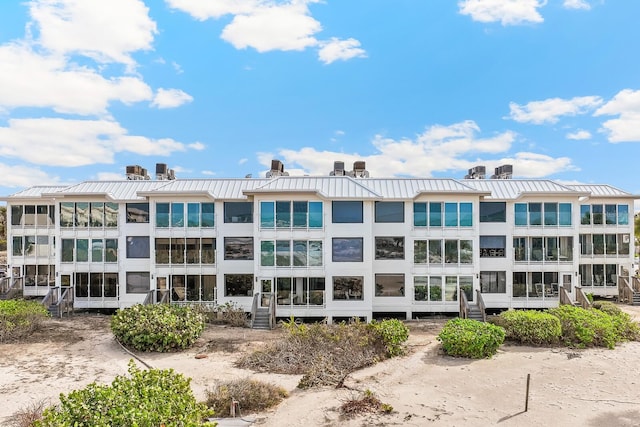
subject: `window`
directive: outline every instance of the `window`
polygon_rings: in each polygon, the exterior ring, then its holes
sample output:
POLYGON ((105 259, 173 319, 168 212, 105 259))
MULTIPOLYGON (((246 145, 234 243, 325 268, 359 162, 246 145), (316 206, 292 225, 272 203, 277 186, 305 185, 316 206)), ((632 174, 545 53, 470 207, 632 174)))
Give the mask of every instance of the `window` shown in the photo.
POLYGON ((429 301, 436 302, 443 301, 443 286, 442 277, 438 276, 429 276, 429 301))
POLYGON ((570 203, 559 203, 559 226, 570 226, 572 223, 572 208, 570 203))
POLYGON ((225 285, 224 283, 225 296, 245 296, 252 297, 254 275, 250 274, 227 274, 223 277, 225 277, 225 285))
POLYGON ((466 297, 467 301, 472 302, 474 301, 473 285, 473 276, 461 276, 457 279, 459 280, 459 285, 460 291, 464 293, 466 297))
POLYGON ((170 219, 170 203, 156 203, 156 227, 169 227, 170 219))
POLYGON ((308 244, 309 251, 308 252, 309 266, 323 266, 323 252, 322 241, 309 241, 308 244))
POLYGON ((118 273, 104 273, 104 298, 116 298, 118 291, 118 273))
POLYGON ((276 201, 276 213, 275 211, 276 216, 275 220, 277 228, 291 228, 291 202, 287 201, 276 201))
POLYGON ((473 261, 473 251, 472 240, 460 240, 460 263, 465 264, 471 264, 473 261))
POLYGON ((171 227, 184 227, 184 203, 171 203, 171 227))
POLYGON ((103 262, 104 258, 104 243, 102 239, 92 239, 91 244, 91 261, 94 262, 103 262))
POLYGON ((458 203, 445 203, 445 227, 458 227, 458 203))
POLYGON ((480 236, 480 257, 505 257, 506 240, 506 236, 480 236))
POLYGON ((185 256, 187 264, 200 264, 200 239, 196 238, 185 238, 186 246, 185 244, 186 251, 185 256))
POLYGON ((200 211, 200 207, 201 207, 199 203, 187 203, 187 226, 191 228, 198 227, 200 226, 200 220, 201 216, 200 211))
POLYGON ((558 261, 558 237, 545 237, 545 261, 558 261))
POLYGON ((516 203, 514 206, 514 218, 516 226, 528 226, 527 211, 528 205, 525 203, 516 203))
POLYGON ((506 202, 480 202, 480 222, 506 222, 506 202))
POLYGON ((527 261, 527 244, 526 246, 527 238, 525 237, 513 237, 514 259, 516 261, 527 261))
POLYGON ((558 203, 544 203, 544 226, 554 226, 558 224, 558 203))
POLYGON ((170 238, 155 238, 155 263, 162 265, 166 264, 170 264, 170 238))
POLYGON ((204 228, 211 228, 215 226, 215 210, 214 203, 201 203, 201 219, 200 226, 204 228))
POLYGON ((23 211, 23 206, 21 205, 12 205, 11 208, 11 225, 14 226, 20 226, 22 221, 23 211))
POLYGON ((127 236, 126 240, 127 242, 126 254, 127 258, 150 258, 150 241, 148 236, 127 236))
POLYGON ((323 228, 323 206, 322 202, 314 201, 310 201, 308 205, 309 214, 309 218, 308 220, 310 228, 323 228))
POLYGON ((171 301, 200 302, 213 302, 215 299, 216 275, 173 275, 170 277, 171 289, 171 301))
POLYGON ((76 261, 79 262, 88 262, 88 239, 77 239, 76 242, 76 261))
POLYGON ((618 205, 618 215, 617 222, 618 220, 618 225, 628 225, 629 223, 629 206, 627 205, 618 205))
POLYGON ((617 238, 618 244, 618 254, 621 255, 629 255, 630 235, 628 234, 618 234, 617 238))
POLYGON ((105 239, 105 262, 110 263, 114 263, 118 261, 118 239, 105 239))
POLYGON ((332 238, 332 262, 363 262, 363 238, 332 238))
POLYGON ((526 282, 527 272, 513 272, 512 295, 514 297, 526 297, 527 291, 527 280, 526 282))
POLYGON ((428 251, 427 247, 428 241, 426 240, 414 240, 414 264, 426 264, 428 257, 428 251))
POLYGON ((590 205, 581 205, 580 208, 581 220, 581 224, 584 225, 590 225, 591 223, 591 214, 590 205))
POLYGON ((429 205, 429 227, 442 227, 442 213, 443 209, 442 207, 442 203, 438 203, 431 202, 429 205))
POLYGON ((103 294, 103 273, 90 273, 90 277, 89 282, 90 282, 89 289, 89 296, 93 298, 102 298, 103 294))
POLYGON ((473 224, 472 203, 459 203, 460 215, 460 227, 471 227, 473 224))
POLYGON ((216 260, 215 259, 215 254, 216 238, 201 238, 201 264, 215 264, 216 260))
POLYGON ((74 249, 75 243, 73 239, 61 239, 61 262, 74 262, 74 249))
POLYGON ((118 226, 118 204, 114 203, 106 202, 105 205, 105 226, 109 228, 114 228, 118 226))
POLYGON ((359 201, 332 201, 332 223, 363 223, 363 202, 359 201))
POLYGON ((150 272, 126 272, 126 293, 141 294, 147 293, 150 289, 150 272))
POLYGON ((375 260, 385 260, 404 259, 404 237, 375 237, 375 260))
POLYGON ((149 203, 127 203, 126 206, 127 223, 149 223, 149 203))
POLYGON ((414 276, 414 301, 428 301, 428 280, 427 276, 414 276))
POLYGON ((458 280, 457 276, 445 276, 445 287, 444 291, 445 297, 445 301, 458 301, 458 280))
POLYGON ((580 249, 581 255, 592 255, 593 253, 592 235, 590 234, 580 234, 579 237, 580 245, 580 249))
POLYGON ((224 202, 224 223, 253 223, 253 202, 224 202))
POLYGON ((592 234, 593 242, 593 254, 596 255, 602 255, 605 253, 604 244, 604 235, 602 234, 594 234, 593 236, 592 234))
POLYGON ((364 278, 361 276, 333 276, 333 300, 363 300, 363 286, 364 278))
POLYGON ((542 225, 542 207, 541 203, 528 203, 529 213, 529 226, 538 226, 542 225))
POLYGON ((74 218, 75 216, 75 204, 72 202, 61 202, 60 205, 60 219, 59 217, 60 227, 64 228, 73 227, 75 222, 74 218))
POLYGON ((480 287, 482 293, 506 293, 506 271, 480 271, 480 287))
POLYGON ((84 228, 88 227, 89 223, 89 203, 85 202, 77 202, 76 205, 76 217, 75 215, 76 223, 76 227, 80 227, 84 228))
POLYGON ((445 263, 449 264, 451 263, 455 264, 459 262, 458 249, 458 241, 451 239, 447 239, 444 241, 445 255, 445 263))
POLYGON ((292 296, 291 287, 292 277, 277 277, 276 280, 276 301, 278 305, 291 305, 292 301, 292 296))
POLYGON ((90 227, 103 227, 104 223, 104 203, 98 202, 92 202, 90 205, 90 227))
POLYGON ((599 225, 603 224, 603 205, 595 205, 595 204, 591 206, 593 217, 593 224, 595 225, 599 225))
POLYGON ((293 266, 306 266, 308 262, 307 257, 308 248, 307 241, 299 240, 294 240, 292 246, 292 250, 293 266))
POLYGON ((273 241, 261 241, 261 266, 275 266, 275 245, 273 241))
POLYGON ((293 228, 307 228, 308 209, 308 205, 306 201, 293 201, 293 228))
POLYGON ((75 275, 75 297, 83 298, 87 298, 89 294, 88 290, 89 284, 89 274, 85 273, 77 272, 75 275))
POLYGON ((543 238, 539 237, 532 237, 531 240, 531 255, 530 257, 531 261, 542 261, 544 256, 543 245, 543 238))
POLYGON ((375 223, 404 223, 404 202, 385 202, 375 201, 375 223))
POLYGON ((416 227, 423 227, 427 225, 427 203, 414 203, 413 205, 414 221, 413 225, 416 227))
POLYGON ((276 240, 276 266, 287 266, 287 267, 291 265, 291 261, 290 240, 276 240))
POLYGON ((443 260, 443 255, 442 257, 443 249, 442 250, 443 241, 439 239, 437 240, 429 240, 429 251, 428 255, 430 264, 442 264, 443 260))
POLYGON ((405 294, 404 274, 375 274, 375 296, 384 297, 403 297, 405 294))
MULTIPOLYGON (((23 254, 23 240, 22 236, 13 236, 12 241, 12 255, 17 256, 22 256, 23 254)), ((73 252, 73 245, 71 248, 71 260, 72 262, 73 252)), ((65 262, 64 258, 61 262, 65 262)), ((65 239, 63 239, 63 243, 65 239)))
POLYGON ((617 206, 613 204, 609 204, 605 205, 605 223, 608 225, 615 225, 617 222, 617 206))
POLYGON ((605 251, 606 255, 616 255, 617 251, 616 234, 605 234, 605 251))
POLYGON ((253 237, 225 237, 224 242, 225 260, 254 260, 253 237))

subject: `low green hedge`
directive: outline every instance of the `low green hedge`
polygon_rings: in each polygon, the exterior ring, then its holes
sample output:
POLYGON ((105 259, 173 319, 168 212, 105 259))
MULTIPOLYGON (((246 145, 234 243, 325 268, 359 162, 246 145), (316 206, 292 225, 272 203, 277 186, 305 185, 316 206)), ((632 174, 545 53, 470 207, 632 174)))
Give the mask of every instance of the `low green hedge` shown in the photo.
POLYGON ((190 348, 203 331, 205 324, 203 315, 190 307, 165 304, 158 304, 154 305, 137 305, 117 311, 111 321, 111 330, 119 341, 126 346, 141 351, 152 351, 165 352, 190 348))
POLYGON ((484 323, 473 320, 457 318, 447 321, 437 338, 442 344, 443 349, 446 354, 454 357, 483 358, 490 357, 495 354, 504 341, 505 337, 505 330, 501 327, 488 323, 484 323))
POLYGON ((562 305, 556 308, 549 309, 549 313, 559 318, 562 329, 562 341, 568 346, 581 348, 590 347, 601 347, 614 348, 616 343, 621 340, 616 329, 616 324, 612 316, 602 311, 595 309, 586 309, 569 305, 562 305))
POLYGON ((393 357, 403 355, 405 351, 404 346, 409 336, 409 329, 403 322, 397 319, 388 319, 380 321, 372 320, 369 325, 383 341, 388 353, 388 357, 393 357))
POLYGON ((48 310, 41 304, 37 301, 30 301, 19 299, 15 300, 6 300, 0 301, 0 342, 19 339, 29 335, 38 329, 42 324, 42 322, 50 316, 48 310))
POLYGON ((528 345, 552 345, 557 343, 562 334, 561 324, 559 318, 549 313, 532 310, 508 310, 500 314, 501 319, 500 324, 505 329, 506 339, 528 345))
POLYGON ((129 377, 117 376, 110 385, 90 384, 83 389, 60 395, 60 405, 48 408, 44 411, 42 419, 34 423, 35 427, 100 427, 123 426, 152 427, 190 427, 213 426, 216 424, 205 422, 206 418, 213 416, 213 412, 203 403, 197 403, 190 386, 190 379, 171 370, 152 369, 147 371, 138 370, 132 360, 129 364, 129 377))

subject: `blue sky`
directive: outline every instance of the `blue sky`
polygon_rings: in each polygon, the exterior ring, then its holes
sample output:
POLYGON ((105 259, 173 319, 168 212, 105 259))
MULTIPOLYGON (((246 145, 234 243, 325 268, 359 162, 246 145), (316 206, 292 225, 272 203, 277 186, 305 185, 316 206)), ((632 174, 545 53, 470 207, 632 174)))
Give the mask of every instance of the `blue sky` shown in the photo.
POLYGON ((138 164, 155 173, 155 163, 167 163, 180 178, 264 176, 272 158, 281 159, 290 175, 327 174, 335 161, 365 160, 371 176, 463 177, 469 168, 482 163, 490 171, 504 163, 514 164, 514 178, 549 178, 567 183, 607 183, 640 195, 640 184, 634 175, 640 155, 640 57, 638 53, 640 2, 604 0, 179 0, 36 0, 0 2, 0 194, 8 195, 27 186, 124 177, 125 165, 138 164))

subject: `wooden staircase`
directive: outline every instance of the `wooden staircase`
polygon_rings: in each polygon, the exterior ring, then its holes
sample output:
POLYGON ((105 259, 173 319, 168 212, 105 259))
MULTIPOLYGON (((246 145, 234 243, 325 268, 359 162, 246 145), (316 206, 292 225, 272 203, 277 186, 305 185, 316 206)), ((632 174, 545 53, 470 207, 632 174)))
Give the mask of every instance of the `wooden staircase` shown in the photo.
POLYGON ((251 329, 257 329, 270 330, 275 327, 276 319, 275 311, 276 307, 275 301, 275 295, 271 293, 263 295, 259 293, 255 293, 253 301, 251 315, 251 329), (263 297, 267 299, 267 303, 265 307, 262 303, 263 297))
POLYGON ((19 278, 3 277, 0 281, 0 300, 6 300, 19 298, 23 297, 22 279, 20 276, 19 278))
POLYGON ((460 317, 481 322, 486 322, 486 307, 480 291, 476 289, 476 303, 469 303, 465 293, 462 291, 459 292, 460 298, 460 314, 459 312, 460 317))
POLYGON ((41 302, 41 304, 46 307, 52 317, 62 318, 64 314, 71 314, 73 311, 73 289, 69 287, 51 287, 41 302))
POLYGON ((270 316, 268 308, 258 308, 253 315, 252 328, 255 329, 259 329, 268 330, 272 329, 270 326, 270 319, 269 321, 270 316))

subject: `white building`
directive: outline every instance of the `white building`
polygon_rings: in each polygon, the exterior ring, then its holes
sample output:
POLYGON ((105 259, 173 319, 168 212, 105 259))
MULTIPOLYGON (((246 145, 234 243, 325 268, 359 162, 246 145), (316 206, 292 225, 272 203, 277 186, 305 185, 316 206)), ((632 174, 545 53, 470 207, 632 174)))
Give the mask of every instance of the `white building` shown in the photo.
POLYGON ((607 185, 566 186, 549 180, 369 178, 361 171, 353 177, 343 171, 333 171, 331 176, 285 177, 280 166, 265 179, 226 179, 89 181, 70 186, 33 187, 7 197, 8 281, 22 281, 25 296, 44 296, 53 287, 71 287, 75 308, 119 308, 142 302, 149 296, 168 294, 173 303, 235 303, 250 312, 255 293, 275 294, 277 317, 328 318, 332 320, 359 316, 369 319, 380 314, 412 318, 430 313, 459 312, 461 291, 473 305, 480 297, 488 309, 556 307, 564 290, 574 300, 578 289, 597 295, 617 296, 622 282, 628 283, 634 255, 633 202, 639 197, 607 185))

